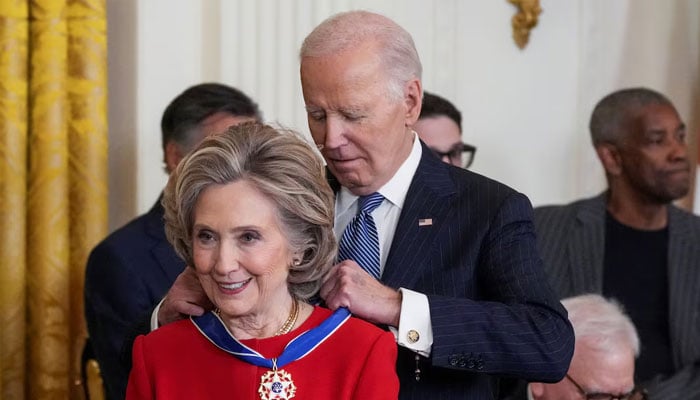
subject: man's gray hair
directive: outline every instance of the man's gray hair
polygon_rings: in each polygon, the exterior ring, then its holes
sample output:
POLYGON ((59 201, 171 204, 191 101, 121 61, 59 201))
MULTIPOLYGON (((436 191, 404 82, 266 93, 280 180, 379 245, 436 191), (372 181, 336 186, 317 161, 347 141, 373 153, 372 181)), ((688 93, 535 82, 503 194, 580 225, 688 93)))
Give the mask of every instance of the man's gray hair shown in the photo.
POLYGON ((621 305, 614 300, 608 300, 597 294, 586 294, 564 299, 562 303, 567 310, 569 319, 574 329, 576 342, 584 338, 596 350, 600 352, 614 352, 620 348, 620 344, 626 343, 634 352, 635 356, 639 355, 640 348, 638 335, 635 327, 629 317, 625 314, 621 305))
POLYGON ((629 88, 616 91, 606 96, 598 102, 593 111, 590 119, 589 128, 594 146, 604 143, 618 144, 626 130, 625 126, 631 117, 632 117, 643 107, 656 104, 673 106, 669 99, 662 94, 653 90, 641 87, 639 88, 629 88))
POLYGON ((379 45, 379 55, 387 73, 389 94, 393 97, 399 99, 404 97, 403 89, 405 84, 412 79, 421 79, 422 73, 422 66, 413 39, 407 31, 390 19, 384 16, 366 11, 350 11, 331 16, 315 28, 305 39, 300 50, 300 59, 307 57, 320 57, 338 53, 355 48, 361 44, 373 41, 379 45))

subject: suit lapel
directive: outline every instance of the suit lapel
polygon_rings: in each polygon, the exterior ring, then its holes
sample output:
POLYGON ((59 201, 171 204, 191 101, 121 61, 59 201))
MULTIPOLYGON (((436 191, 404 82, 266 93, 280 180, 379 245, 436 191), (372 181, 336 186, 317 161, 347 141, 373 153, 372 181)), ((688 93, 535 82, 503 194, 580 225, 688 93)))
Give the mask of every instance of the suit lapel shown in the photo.
POLYGON ((164 230, 164 211, 159 198, 158 202, 151 208, 147 215, 146 232, 153 240, 153 244, 151 252, 162 270, 168 278, 172 281, 181 273, 185 263, 177 256, 171 245, 167 240, 164 230))
MULTIPOLYGON (((421 141, 422 151, 421 160, 407 192, 406 199, 397 224, 381 279, 384 284, 391 287, 416 287, 415 283, 430 264, 430 257, 438 232, 447 219, 450 209, 450 198, 455 194, 456 190, 449 172, 450 166, 433 156, 429 149, 421 141)), ((336 195, 340 188, 340 184, 328 168, 326 170, 327 180, 336 195)))
POLYGON ((693 225, 694 218, 671 206, 669 210, 669 252, 668 259, 669 299, 669 322, 674 364, 678 368, 683 365, 691 364, 696 361, 692 358, 700 352, 697 337, 697 328, 700 324, 697 310, 700 303, 700 269, 698 264, 700 260, 700 250, 697 244, 698 236, 697 232, 693 232, 693 225))
POLYGON ((605 194, 597 197, 584 201, 577 212, 577 224, 573 231, 568 243, 568 252, 571 277, 573 289, 573 294, 592 292, 600 293, 602 292, 605 221, 605 194))
POLYGON ((430 264, 432 250, 441 227, 446 221, 451 208, 450 199, 456 191, 454 184, 449 173, 449 166, 432 155, 424 145, 420 163, 409 187, 404 205, 400 215, 382 276, 382 282, 391 287, 416 287, 416 281, 430 264))

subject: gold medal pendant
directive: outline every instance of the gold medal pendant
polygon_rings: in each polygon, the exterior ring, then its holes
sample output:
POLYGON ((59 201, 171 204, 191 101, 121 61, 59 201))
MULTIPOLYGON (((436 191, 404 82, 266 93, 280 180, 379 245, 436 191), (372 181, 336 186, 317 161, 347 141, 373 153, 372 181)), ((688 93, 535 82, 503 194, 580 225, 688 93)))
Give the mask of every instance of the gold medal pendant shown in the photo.
POLYGON ((258 392, 259 392, 261 400, 286 400, 291 399, 295 396, 296 388, 292 380, 291 374, 290 374, 283 370, 277 370, 275 366, 272 370, 267 372, 261 376, 261 381, 258 392))

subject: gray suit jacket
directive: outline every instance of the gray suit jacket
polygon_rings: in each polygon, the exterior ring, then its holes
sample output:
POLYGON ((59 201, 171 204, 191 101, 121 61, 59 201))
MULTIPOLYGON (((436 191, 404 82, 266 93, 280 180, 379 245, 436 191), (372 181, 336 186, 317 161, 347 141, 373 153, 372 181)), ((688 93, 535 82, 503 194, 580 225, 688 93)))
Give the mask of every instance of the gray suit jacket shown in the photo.
MULTIPOLYGON (((658 376, 651 381, 642 383, 649 391, 650 399, 700 399, 700 218, 671 205, 669 209, 669 252, 668 256, 669 302, 669 320, 672 355, 675 372, 673 376, 658 376)), ((601 293, 603 284, 605 209, 605 193, 596 197, 582 200, 563 206, 548 206, 535 208, 534 215, 538 246, 550 282, 561 298, 587 293, 601 293)))

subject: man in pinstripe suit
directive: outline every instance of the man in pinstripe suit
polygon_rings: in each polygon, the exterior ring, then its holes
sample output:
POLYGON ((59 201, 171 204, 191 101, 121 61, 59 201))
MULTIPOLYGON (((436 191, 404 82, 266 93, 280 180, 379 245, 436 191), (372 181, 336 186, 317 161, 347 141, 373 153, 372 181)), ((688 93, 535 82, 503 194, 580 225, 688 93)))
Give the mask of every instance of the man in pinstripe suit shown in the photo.
MULTIPOLYGON (((557 382, 565 376, 573 351, 573 331, 563 308, 548 285, 536 249, 531 205, 525 196, 493 180, 442 162, 419 140, 412 128, 420 113, 422 91, 420 62, 411 35, 391 20, 366 11, 340 14, 323 22, 305 40, 301 50, 301 80, 311 133, 332 174, 330 182, 336 192, 335 232, 339 237, 358 209, 358 197, 379 192, 385 200, 371 213, 378 233, 380 281, 372 277, 353 260, 341 261, 332 271, 319 293, 330 308, 348 307, 354 315, 394 330, 399 346, 397 369, 401 384, 400 399, 493 399, 498 385, 494 376, 505 375, 545 382, 557 382)), ((204 311, 190 307, 202 300, 197 293, 182 286, 170 290, 163 308, 190 314, 204 311)))
POLYGON ((562 298, 592 291, 616 298, 624 305, 639 331, 642 347, 636 366, 636 376, 639 383, 647 388, 651 399, 700 399, 700 290, 700 219, 674 206, 671 202, 683 196, 689 191, 690 176, 685 127, 672 103, 660 93, 644 88, 633 88, 614 92, 601 100, 592 113, 590 129, 594 146, 606 173, 608 191, 596 197, 578 201, 568 205, 542 207, 535 210, 535 221, 540 249, 550 281, 562 298))
POLYGON ((400 349, 397 370, 401 380, 401 399, 492 399, 496 383, 492 375, 511 375, 533 380, 558 381, 566 374, 573 348, 572 330, 562 305, 555 300, 544 278, 534 239, 530 204, 526 197, 495 181, 442 162, 417 137, 412 128, 421 111, 421 65, 410 35, 393 21, 369 12, 347 12, 327 19, 305 38, 300 54, 302 87, 312 136, 328 164, 336 194, 336 233, 339 237, 357 211, 359 197, 379 192, 386 200, 371 213, 378 227, 381 278, 377 281, 352 260, 341 261, 333 270, 319 293, 330 308, 348 307, 355 315, 394 330, 400 349))

